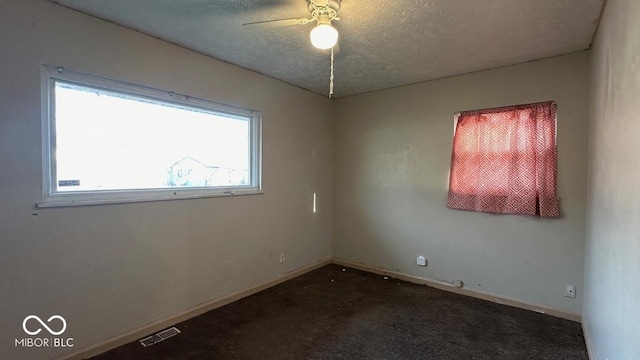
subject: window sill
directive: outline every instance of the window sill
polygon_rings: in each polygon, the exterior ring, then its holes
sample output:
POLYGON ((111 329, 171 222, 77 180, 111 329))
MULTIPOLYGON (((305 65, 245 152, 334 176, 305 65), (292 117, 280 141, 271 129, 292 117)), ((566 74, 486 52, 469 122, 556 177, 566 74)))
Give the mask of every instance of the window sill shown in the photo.
POLYGON ((54 208, 65 207, 90 206, 116 204, 137 203, 161 201, 211 198, 224 197, 232 197, 254 195, 261 195, 265 193, 260 190, 245 190, 243 191, 230 191, 221 193, 203 194, 174 194, 162 196, 145 197, 143 196, 138 197, 134 196, 127 198, 104 198, 100 199, 92 198, 63 199, 53 198, 36 204, 36 208, 54 208))

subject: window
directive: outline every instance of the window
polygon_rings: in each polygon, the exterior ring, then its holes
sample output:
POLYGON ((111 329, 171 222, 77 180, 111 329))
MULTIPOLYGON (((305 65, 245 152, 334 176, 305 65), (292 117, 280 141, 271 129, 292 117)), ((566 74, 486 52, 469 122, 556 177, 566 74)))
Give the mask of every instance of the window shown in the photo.
POLYGON ((502 214, 519 214, 538 215, 542 217, 559 217, 556 178, 557 166, 556 143, 556 105, 552 102, 540 103, 462 112, 458 116, 454 138, 449 185, 448 207, 456 209, 502 214))
POLYGON ((158 200, 250 194, 260 192, 260 112, 218 104, 213 102, 74 72, 59 68, 43 67, 43 118, 44 200, 39 207, 158 200))

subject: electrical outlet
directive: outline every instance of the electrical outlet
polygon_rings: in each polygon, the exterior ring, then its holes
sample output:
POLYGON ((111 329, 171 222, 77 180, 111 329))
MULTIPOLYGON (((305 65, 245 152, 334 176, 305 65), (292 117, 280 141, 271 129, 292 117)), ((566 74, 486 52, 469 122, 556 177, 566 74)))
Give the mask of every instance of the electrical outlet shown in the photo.
POLYGON ((427 262, 425 257, 423 256, 418 256, 416 262, 417 265, 420 266, 426 267, 427 266, 427 262))
POLYGON ((576 298, 576 287, 575 285, 571 285, 567 284, 565 290, 565 297, 570 298, 576 298))
POLYGON ((462 288, 464 286, 464 282, 463 281, 459 279, 455 279, 453 285, 458 288, 462 288))
POLYGON ((283 264, 285 261, 285 255, 286 254, 282 253, 280 255, 280 261, 279 259, 280 264, 283 264))

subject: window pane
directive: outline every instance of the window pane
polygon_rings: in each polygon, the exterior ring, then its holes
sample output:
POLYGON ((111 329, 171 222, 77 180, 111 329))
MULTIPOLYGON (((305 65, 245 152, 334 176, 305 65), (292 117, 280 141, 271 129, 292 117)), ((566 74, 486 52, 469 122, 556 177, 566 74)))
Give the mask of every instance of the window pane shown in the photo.
POLYGON ((55 178, 52 190, 59 192, 96 191, 106 190, 186 188, 201 187, 239 187, 251 185, 250 140, 251 118, 217 112, 57 81, 55 87, 55 178))

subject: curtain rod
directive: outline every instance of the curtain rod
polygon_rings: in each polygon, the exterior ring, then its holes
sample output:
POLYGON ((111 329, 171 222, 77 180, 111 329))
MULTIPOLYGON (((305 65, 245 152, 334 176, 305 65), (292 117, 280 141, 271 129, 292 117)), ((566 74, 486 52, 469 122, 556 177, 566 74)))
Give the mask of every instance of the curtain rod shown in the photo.
POLYGON ((492 110, 504 108, 514 107, 532 105, 542 103, 552 103, 552 104, 557 106, 557 102, 554 100, 550 101, 546 101, 530 103, 520 104, 502 106, 496 107, 492 107, 481 109, 470 110, 458 111, 453 113, 454 116, 460 115, 462 113, 475 111, 492 110))

